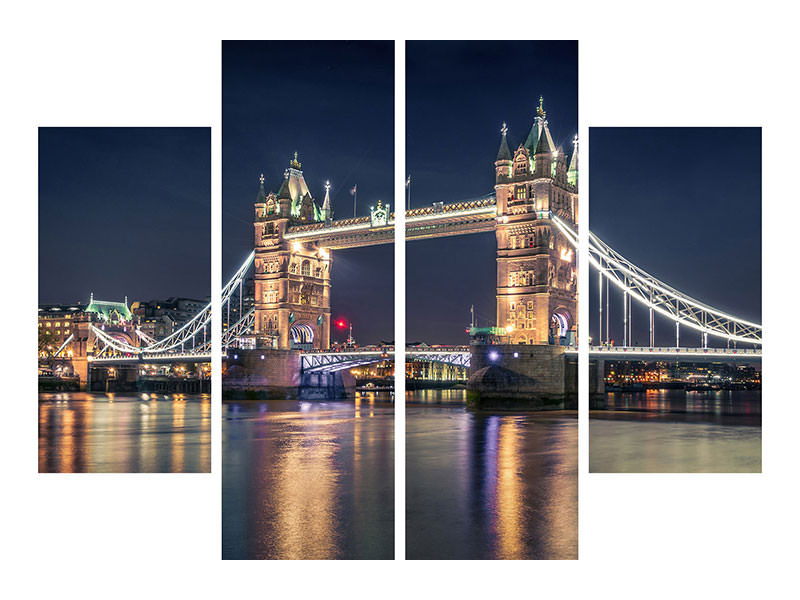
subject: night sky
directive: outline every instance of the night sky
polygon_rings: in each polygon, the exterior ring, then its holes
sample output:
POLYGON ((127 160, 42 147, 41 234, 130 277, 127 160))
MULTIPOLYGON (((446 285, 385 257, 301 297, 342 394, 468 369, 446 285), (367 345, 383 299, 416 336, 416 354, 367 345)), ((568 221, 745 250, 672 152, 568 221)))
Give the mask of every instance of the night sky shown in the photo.
MULTIPOLYGON (((639 267, 684 293, 704 303, 738 317, 761 324, 761 130, 757 128, 590 128, 590 228, 597 236, 639 267)), ((646 308, 633 305, 633 344, 649 345, 649 316, 646 308)), ((598 287, 596 271, 592 270, 590 278, 590 333, 596 340, 598 323, 598 287)), ((622 296, 611 294, 612 313, 611 336, 618 344, 622 343, 622 296)), ((675 345, 675 327, 663 317, 656 317, 655 345, 675 345)), ((702 344, 700 333, 681 327, 681 345, 702 344)), ((725 341, 709 336, 709 344, 725 346, 725 341)))
MULTIPOLYGON (((225 283, 253 248, 253 214, 259 174, 264 173, 266 192, 278 191, 284 171, 296 150, 311 193, 321 206, 326 179, 331 181, 331 196, 334 218, 353 217, 353 197, 349 191, 357 184, 357 215, 366 216, 379 199, 394 206, 394 45, 392 41, 223 42, 223 279, 225 283)), ((394 247, 390 244, 333 252, 331 317, 352 322, 354 337, 359 345, 393 340, 394 323, 393 302, 394 247)), ((345 339, 348 332, 332 329, 332 340, 345 339)))
POLYGON ((130 302, 178 296, 205 299, 210 293, 210 128, 39 128, 39 302, 44 303, 87 302, 91 292, 100 300, 121 301, 127 295, 130 302))
MULTIPOLYGON (((407 163, 411 178, 411 207, 422 207, 437 201, 452 202, 494 193, 494 162, 499 148, 501 124, 506 121, 509 129, 508 140, 512 152, 525 140, 533 123, 538 99, 542 95, 553 141, 571 154, 573 137, 577 132, 578 42, 471 42, 408 42, 406 47, 407 87, 407 163)), ((479 326, 496 325, 496 242, 494 232, 411 242, 407 246, 407 341, 434 344, 467 344, 465 329, 469 324, 469 308, 474 303, 479 326)))

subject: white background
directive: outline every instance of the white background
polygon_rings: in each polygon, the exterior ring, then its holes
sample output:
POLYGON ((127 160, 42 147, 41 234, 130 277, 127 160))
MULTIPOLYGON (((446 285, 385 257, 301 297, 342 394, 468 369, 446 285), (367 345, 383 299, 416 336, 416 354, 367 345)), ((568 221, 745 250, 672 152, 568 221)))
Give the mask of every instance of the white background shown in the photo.
MULTIPOLYGON (((102 2, 5 4, 0 22, 1 61, 2 284, 4 419, 0 426, 2 473, 2 579, 6 597, 196 597, 256 595, 264 597, 691 597, 797 596, 798 526, 797 460, 798 364, 791 341, 797 338, 797 192, 797 17, 783 2, 580 3, 456 3, 408 2, 400 4, 296 1, 269 7, 268 3, 140 2, 125 6, 102 2), (214 399, 212 475, 38 475, 35 340, 37 288, 37 126, 212 126, 212 271, 215 291, 220 283, 220 39, 302 38, 306 39, 580 39, 580 135, 587 141, 589 125, 763 126, 763 287, 764 343, 763 475, 589 475, 586 417, 580 420, 580 561, 466 562, 221 562, 219 396, 214 399)), ((588 162, 581 156, 581 215, 587 217, 588 162)), ((402 270, 396 280, 397 330, 404 331, 402 270)), ((403 138, 396 137, 398 197, 405 177, 403 138)), ((398 478, 397 542, 402 544, 402 478, 398 478)), ((498 86, 498 93, 514 92, 514 82, 475 82, 498 86)), ((402 467, 403 436, 397 435, 398 468, 402 467)), ((403 268, 402 246, 397 246, 397 267, 403 268)), ((396 105, 402 111, 405 94, 399 93, 396 105)), ((534 78, 538 57, 530 57, 534 78)), ((755 160, 743 150, 741 161, 755 160)))

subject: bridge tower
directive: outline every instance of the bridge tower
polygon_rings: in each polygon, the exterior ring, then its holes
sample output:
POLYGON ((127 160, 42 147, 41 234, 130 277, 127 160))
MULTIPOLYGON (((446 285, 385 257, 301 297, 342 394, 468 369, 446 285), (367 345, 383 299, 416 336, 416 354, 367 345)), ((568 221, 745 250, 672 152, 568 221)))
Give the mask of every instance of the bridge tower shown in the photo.
POLYGON ((254 261, 255 277, 255 330, 257 345, 262 348, 291 349, 328 349, 330 336, 330 297, 331 251, 314 243, 307 243, 297 240, 288 241, 284 237, 290 227, 329 221, 332 216, 329 193, 330 186, 326 183, 325 198, 322 209, 318 206, 307 186, 296 152, 286 171, 278 192, 266 194, 262 174, 255 206, 255 256, 254 261))
POLYGON ((574 343, 575 324, 577 316, 577 253, 549 217, 551 211, 574 228, 577 220, 578 195, 577 190, 577 137, 569 167, 565 153, 554 145, 548 126, 541 96, 533 125, 526 139, 512 154, 507 141, 507 126, 503 124, 500 148, 495 162, 497 215, 497 325, 510 331, 511 342, 517 344, 557 344, 564 340, 574 343))

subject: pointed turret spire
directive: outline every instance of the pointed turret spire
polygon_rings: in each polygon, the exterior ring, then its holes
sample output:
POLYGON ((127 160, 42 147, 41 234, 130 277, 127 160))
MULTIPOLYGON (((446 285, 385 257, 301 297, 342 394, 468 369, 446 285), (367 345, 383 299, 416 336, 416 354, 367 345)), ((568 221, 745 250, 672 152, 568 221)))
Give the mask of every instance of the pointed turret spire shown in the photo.
POLYGON ((501 142, 496 161, 511 161, 511 155, 509 147, 507 141, 507 133, 508 129, 506 124, 504 121, 501 131, 502 137, 501 142))
POLYGON ((568 181, 571 185, 577 186, 578 168, 578 145, 579 143, 577 133, 574 138, 573 143, 574 148, 567 173, 567 177, 568 181))
POLYGON ((330 182, 326 180, 325 185, 325 195, 321 211, 321 216, 324 221, 332 217, 331 204, 329 192, 331 187, 330 182))
POLYGON ((299 170, 302 166, 298 159, 298 153, 296 150, 294 153, 294 157, 292 161, 290 161, 290 167, 299 170))
POLYGON ((259 178, 259 189, 256 202, 259 203, 266 203, 266 196, 264 186, 264 177, 263 172, 259 178))
POLYGON ((539 153, 539 147, 542 142, 542 137, 546 137, 547 147, 546 152, 552 152, 555 148, 547 126, 546 113, 543 107, 543 97, 540 96, 533 124, 524 144, 524 146, 532 156, 539 153))
POLYGON ((539 138, 537 146, 534 154, 547 154, 552 152, 553 150, 549 142, 548 137, 546 130, 543 130, 539 138))
POLYGON ((331 187, 330 182, 326 180, 325 187, 325 195, 323 203, 323 210, 329 210, 330 208, 330 199, 329 192, 331 187))

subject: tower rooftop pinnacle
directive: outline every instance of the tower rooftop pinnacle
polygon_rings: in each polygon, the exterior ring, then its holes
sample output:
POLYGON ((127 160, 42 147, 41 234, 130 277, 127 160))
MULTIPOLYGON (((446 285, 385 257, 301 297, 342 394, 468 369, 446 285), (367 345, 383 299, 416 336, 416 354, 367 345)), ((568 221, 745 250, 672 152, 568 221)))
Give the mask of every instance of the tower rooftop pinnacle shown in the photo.
POLYGON ((501 142, 496 161, 502 161, 511 160, 511 153, 507 141, 507 133, 508 129, 506 124, 504 121, 501 131, 502 137, 501 142))
POLYGON ((540 96, 533 124, 527 137, 523 145, 532 156, 540 152, 539 148, 542 141, 542 137, 545 137, 547 147, 544 152, 552 152, 555 148, 552 138, 550 134, 546 117, 546 112, 543 107, 543 97, 540 96))
POLYGON ((554 151, 552 141, 550 138, 549 132, 546 127, 546 125, 543 125, 540 133, 537 145, 535 150, 535 154, 546 154, 554 151))
POLYGON ((300 169, 302 165, 301 164, 298 160, 298 153, 296 150, 294 153, 294 157, 290 162, 290 166, 291 168, 300 169))
POLYGON ((330 211, 331 206, 329 192, 331 187, 330 182, 326 180, 325 185, 325 195, 322 208, 323 211, 330 211))
POLYGON ((259 177, 259 189, 256 202, 259 203, 264 203, 266 200, 266 195, 264 185, 264 176, 262 172, 259 177))
POLYGON ((538 106, 536 110, 537 116, 543 119, 546 118, 546 112, 543 107, 543 96, 540 95, 539 102, 538 106))
POLYGON ((574 149, 570 160, 569 169, 567 169, 571 172, 577 172, 578 168, 578 137, 579 136, 575 135, 573 142, 574 149))

